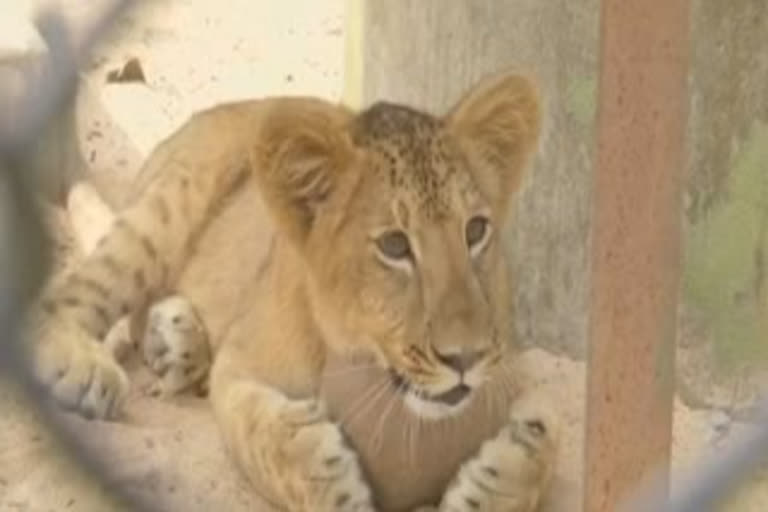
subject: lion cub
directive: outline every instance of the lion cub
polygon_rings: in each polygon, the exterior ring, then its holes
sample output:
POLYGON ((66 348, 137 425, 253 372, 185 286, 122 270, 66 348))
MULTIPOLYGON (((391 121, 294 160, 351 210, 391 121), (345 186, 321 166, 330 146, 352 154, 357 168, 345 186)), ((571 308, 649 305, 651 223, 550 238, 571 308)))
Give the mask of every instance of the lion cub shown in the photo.
MULTIPOLYGON (((290 511, 406 510, 439 503, 440 510, 533 510, 548 486, 556 451, 557 425, 544 405, 512 405, 519 391, 509 384, 514 363, 510 278, 503 253, 508 209, 538 139, 540 116, 537 92, 528 80, 510 73, 482 79, 446 114, 438 117, 403 105, 381 102, 358 112, 314 98, 275 98, 225 104, 197 114, 156 148, 145 163, 126 209, 117 212, 92 250, 72 270, 52 281, 40 302, 41 321, 35 324, 29 352, 37 377, 58 403, 91 418, 117 418, 130 381, 105 340, 119 318, 149 318, 142 350, 151 368, 170 379, 164 390, 172 393, 207 375, 210 358, 210 399, 228 451, 258 492, 290 511), (343 413, 354 401, 368 401, 380 417, 389 414, 384 407, 396 407, 404 420, 430 429, 445 426, 451 440, 461 440, 458 453, 446 446, 444 459, 397 469, 389 467, 343 413), (328 386, 333 360, 362 362, 375 386, 364 390, 350 377, 340 393, 328 386), (397 494, 405 474, 410 490, 397 494), (375 405, 381 396, 389 397, 386 405, 375 405)), ((419 451, 404 442, 387 443, 383 447, 395 460, 419 451)))

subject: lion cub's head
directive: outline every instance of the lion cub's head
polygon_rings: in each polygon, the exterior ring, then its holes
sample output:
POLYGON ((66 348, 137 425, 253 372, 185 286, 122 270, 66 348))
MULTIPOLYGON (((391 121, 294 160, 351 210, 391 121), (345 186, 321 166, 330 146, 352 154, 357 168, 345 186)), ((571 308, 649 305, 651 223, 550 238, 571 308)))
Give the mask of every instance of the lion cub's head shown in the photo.
POLYGON ((531 83, 518 75, 488 77, 472 89, 448 114, 440 118, 400 105, 379 102, 358 115, 321 101, 308 101, 294 111, 276 113, 266 124, 262 184, 263 191, 282 231, 289 236, 306 262, 307 294, 312 315, 327 343, 335 349, 367 354, 390 372, 393 383, 405 394, 409 408, 426 417, 439 417, 459 411, 489 374, 511 342, 509 281, 505 264, 502 236, 508 205, 518 187, 528 156, 536 145, 540 120, 538 97, 531 83))

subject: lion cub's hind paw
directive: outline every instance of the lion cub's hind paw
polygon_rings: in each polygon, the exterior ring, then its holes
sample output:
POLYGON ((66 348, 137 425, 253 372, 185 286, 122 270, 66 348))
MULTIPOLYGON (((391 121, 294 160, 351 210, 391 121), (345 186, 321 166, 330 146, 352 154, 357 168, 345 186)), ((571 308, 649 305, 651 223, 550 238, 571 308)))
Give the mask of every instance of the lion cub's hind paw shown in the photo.
POLYGON ((202 381, 207 376, 211 363, 211 353, 208 343, 206 329, 194 308, 188 300, 180 296, 171 296, 153 305, 148 312, 148 319, 142 350, 145 361, 152 371, 160 377, 150 390, 153 395, 169 396, 181 392, 202 381))

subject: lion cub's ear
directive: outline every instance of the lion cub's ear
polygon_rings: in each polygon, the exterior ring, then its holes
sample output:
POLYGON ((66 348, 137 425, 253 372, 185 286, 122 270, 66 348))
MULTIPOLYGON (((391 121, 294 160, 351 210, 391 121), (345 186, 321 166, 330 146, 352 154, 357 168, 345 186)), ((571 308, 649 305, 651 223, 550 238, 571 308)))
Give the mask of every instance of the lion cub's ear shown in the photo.
POLYGON ((307 99, 290 99, 277 103, 265 118, 260 145, 255 156, 257 167, 254 172, 260 182, 263 197, 283 231, 287 233, 300 245, 305 241, 318 214, 337 188, 344 177, 349 174, 354 152, 346 127, 352 114, 344 108, 321 100, 307 99))
POLYGON ((457 137, 470 159, 471 170, 481 188, 501 216, 505 213, 511 197, 519 187, 529 154, 535 149, 540 129, 540 108, 539 97, 533 83, 523 76, 506 73, 485 78, 473 87, 446 116, 447 126, 457 137))

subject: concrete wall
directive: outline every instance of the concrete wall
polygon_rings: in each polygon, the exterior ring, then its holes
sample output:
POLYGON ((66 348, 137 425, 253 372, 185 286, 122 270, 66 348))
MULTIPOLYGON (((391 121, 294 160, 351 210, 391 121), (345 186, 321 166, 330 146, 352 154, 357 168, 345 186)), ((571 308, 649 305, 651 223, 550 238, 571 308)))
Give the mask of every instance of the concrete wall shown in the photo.
POLYGON ((586 332, 588 241, 593 144, 592 139, 597 52, 598 1, 526 0, 502 3, 496 0, 482 0, 443 2, 439 0, 400 0, 381 2, 364 1, 361 96, 364 104, 382 97, 423 107, 439 112, 451 105, 474 80, 501 67, 516 68, 537 78, 543 92, 545 115, 542 144, 517 205, 509 244, 518 292, 517 324, 523 340, 582 354, 586 332), (393 44, 392 34, 401 34, 401 39, 393 44))
MULTIPOLYGON (((520 197, 510 235, 511 262, 517 283, 517 325, 522 340, 580 357, 585 353, 588 321, 590 207, 600 2, 596 0, 509 1, 371 0, 353 3, 362 10, 362 27, 350 27, 349 34, 359 33, 363 43, 348 70, 348 97, 363 104, 383 97, 441 111, 457 98, 462 90, 483 74, 507 67, 529 72, 538 78, 545 98, 546 117, 541 148, 520 197)), ((684 322, 696 320, 702 329, 681 329, 681 333, 711 341, 720 360, 752 358, 768 346, 768 295, 764 283, 768 261, 768 86, 768 3, 763 0, 710 1, 692 0, 692 24, 688 174, 685 196, 685 227, 684 322)))
POLYGON ((683 300, 702 324, 707 336, 714 344, 716 359, 726 369, 768 355, 768 293, 766 279, 768 261, 768 3, 762 0, 740 0, 729 2, 694 1, 692 69, 690 77, 689 172, 685 213, 687 232, 683 300))

